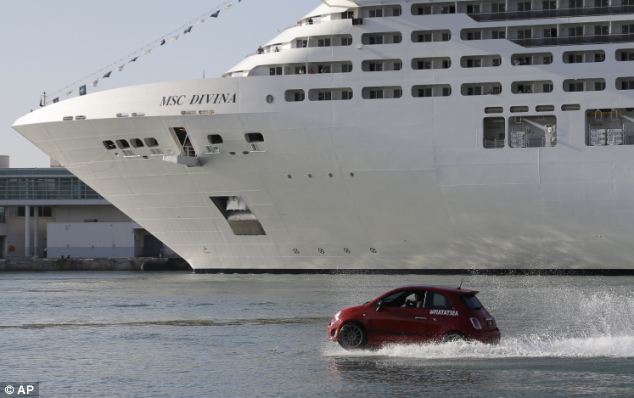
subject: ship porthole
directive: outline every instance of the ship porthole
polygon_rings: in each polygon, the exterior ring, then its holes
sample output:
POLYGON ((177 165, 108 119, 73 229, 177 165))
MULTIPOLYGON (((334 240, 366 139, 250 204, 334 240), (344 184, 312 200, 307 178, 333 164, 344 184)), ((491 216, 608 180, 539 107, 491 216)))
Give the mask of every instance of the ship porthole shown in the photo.
POLYGON ((325 250, 323 248, 319 248, 318 251, 320 255, 324 255, 325 254, 325 250))
POLYGON ((370 252, 374 254, 378 253, 376 252, 378 251, 374 248, 370 248, 370 252))
POLYGON ((274 101, 274 96, 272 95, 267 95, 266 97, 266 101, 268 104, 272 104, 274 101))
POLYGON ((300 253, 299 249, 295 248, 294 247, 293 252, 294 254, 299 255, 300 253))
POLYGON ((351 252, 349 248, 344 248, 344 252, 347 254, 351 254, 351 252))

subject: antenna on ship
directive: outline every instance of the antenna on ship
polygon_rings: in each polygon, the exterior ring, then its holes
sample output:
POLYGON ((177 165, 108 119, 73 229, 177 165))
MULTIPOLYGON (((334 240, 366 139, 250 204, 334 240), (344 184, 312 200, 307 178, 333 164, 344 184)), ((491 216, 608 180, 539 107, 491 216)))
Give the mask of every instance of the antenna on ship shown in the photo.
POLYGON ((457 289, 460 290, 463 284, 464 280, 464 278, 461 278, 461 280, 460 284, 457 289))
POLYGON ((40 105, 40 107, 45 107, 47 104, 47 96, 46 92, 43 92, 41 96, 40 105))

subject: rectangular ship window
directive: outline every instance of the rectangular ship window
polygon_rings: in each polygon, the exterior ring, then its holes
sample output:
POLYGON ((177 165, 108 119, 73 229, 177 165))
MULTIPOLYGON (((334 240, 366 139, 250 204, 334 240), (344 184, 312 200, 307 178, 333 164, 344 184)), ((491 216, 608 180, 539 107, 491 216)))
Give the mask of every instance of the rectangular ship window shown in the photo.
POLYGON ((485 109, 485 113, 488 114, 499 113, 503 113, 503 107, 488 107, 486 108, 485 109))
POLYGON ((266 234, 261 224, 254 214, 250 210, 243 198, 239 196, 218 196, 220 197, 209 197, 227 221, 234 234, 238 236, 262 236, 266 234))
POLYGON ((578 104, 563 104, 561 107, 562 111, 577 111, 581 109, 580 105, 578 104))
POLYGON ((483 125, 483 146, 488 149, 493 148, 503 148, 505 145, 505 119, 502 117, 485 117, 483 125))
POLYGON ((555 116, 546 115, 542 116, 515 116, 509 118, 508 126, 509 146, 513 148, 555 147, 557 144, 557 122, 555 116))
POLYGON ((105 140, 107 141, 103 141, 103 143, 104 147, 108 150, 112 150, 117 148, 113 141, 109 140, 105 140))
POLYGON ((159 146, 159 145, 158 141, 154 138, 150 137, 146 138, 144 138, 144 143, 145 141, 146 146, 151 148, 159 146))
POLYGON ((130 140, 131 145, 135 148, 140 148, 144 147, 144 145, 142 140, 137 138, 134 138, 130 140))
POLYGON ((586 145, 593 146, 634 145, 634 108, 610 108, 608 109, 588 109, 586 112, 586 145))

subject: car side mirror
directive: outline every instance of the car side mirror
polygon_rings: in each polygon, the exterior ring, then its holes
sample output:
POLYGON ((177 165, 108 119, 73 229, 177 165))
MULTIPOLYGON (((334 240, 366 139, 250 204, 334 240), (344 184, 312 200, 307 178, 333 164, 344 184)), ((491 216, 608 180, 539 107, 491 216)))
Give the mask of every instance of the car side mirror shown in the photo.
POLYGON ((376 311, 377 312, 379 312, 382 308, 384 304, 383 300, 379 300, 377 304, 376 311))

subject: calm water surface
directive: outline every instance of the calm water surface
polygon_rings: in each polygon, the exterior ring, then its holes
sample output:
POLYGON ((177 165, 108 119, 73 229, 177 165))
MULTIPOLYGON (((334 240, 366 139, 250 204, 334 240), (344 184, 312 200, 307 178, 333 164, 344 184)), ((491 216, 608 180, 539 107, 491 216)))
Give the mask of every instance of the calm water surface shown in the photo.
POLYGON ((51 273, 43 274, 0 274, 0 381, 39 381, 41 397, 86 396, 153 397, 476 397, 634 397, 634 278, 544 277, 467 277, 463 286, 480 290, 480 298, 496 318, 505 338, 500 346, 461 343, 413 346, 391 346, 378 351, 347 353, 325 339, 328 319, 341 307, 362 303, 388 289, 410 283, 459 285, 461 277, 382 276, 260 276, 108 273, 51 273))

